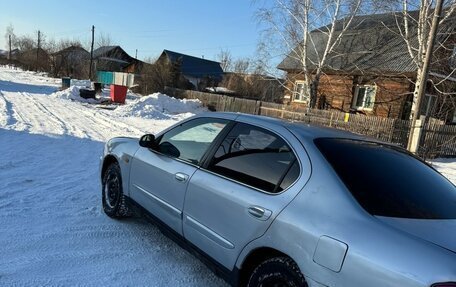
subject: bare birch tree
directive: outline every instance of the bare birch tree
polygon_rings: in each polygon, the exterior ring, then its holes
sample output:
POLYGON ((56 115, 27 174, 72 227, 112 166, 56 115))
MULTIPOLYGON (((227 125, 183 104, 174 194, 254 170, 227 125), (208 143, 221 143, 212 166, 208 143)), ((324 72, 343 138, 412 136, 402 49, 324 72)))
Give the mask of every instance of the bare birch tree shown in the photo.
POLYGON ((219 61, 223 71, 226 72, 231 72, 232 68, 233 60, 233 58, 229 50, 226 50, 222 49, 216 56, 217 60, 219 61))
MULTIPOLYGON (((310 97, 309 107, 316 107, 318 86, 329 56, 350 26, 353 19, 360 11, 364 0, 274 0, 272 5, 268 2, 263 2, 264 6, 259 9, 258 17, 260 22, 266 25, 266 32, 264 41, 260 45, 263 49, 264 57, 282 57, 286 54, 299 64, 297 71, 303 76, 305 84, 305 94, 310 97), (317 36, 319 41, 324 41, 324 50, 316 49, 317 36)), ((293 93, 293 86, 285 85, 286 89, 293 93)))
POLYGON ((96 47, 99 48, 105 46, 109 46, 113 45, 113 42, 109 33, 106 33, 100 32, 97 37, 96 40, 96 47))
POLYGON ((435 117, 441 120, 449 120, 456 112, 455 98, 456 94, 456 80, 454 76, 456 68, 453 64, 456 50, 456 0, 401 0, 402 11, 396 14, 397 31, 404 41, 409 56, 416 69, 416 76, 410 79, 414 86, 411 108, 409 117, 412 123, 406 148, 415 153, 420 147, 422 133, 422 127, 416 123, 423 111, 427 117, 435 117))
MULTIPOLYGON (((396 18, 398 30, 406 45, 408 53, 417 69, 416 79, 412 79, 415 84, 410 119, 414 120, 420 112, 419 107, 420 88, 427 89, 420 84, 425 82, 428 72, 438 72, 430 74, 438 76, 439 80, 431 80, 433 88, 440 94, 446 97, 456 95, 456 92, 449 92, 447 87, 449 81, 455 83, 456 69, 452 62, 455 56, 456 38, 456 25, 454 24, 456 13, 456 0, 442 0, 444 8, 440 15, 434 15, 436 10, 435 7, 437 1, 431 0, 401 0, 402 10, 396 18), (434 50, 429 51, 430 70, 423 71, 426 67, 426 53, 430 46, 432 20, 434 16, 440 17, 437 23, 439 27, 435 39, 434 50), (438 65, 438 71, 432 70, 438 65)), ((443 101, 450 99, 444 98, 443 101)))

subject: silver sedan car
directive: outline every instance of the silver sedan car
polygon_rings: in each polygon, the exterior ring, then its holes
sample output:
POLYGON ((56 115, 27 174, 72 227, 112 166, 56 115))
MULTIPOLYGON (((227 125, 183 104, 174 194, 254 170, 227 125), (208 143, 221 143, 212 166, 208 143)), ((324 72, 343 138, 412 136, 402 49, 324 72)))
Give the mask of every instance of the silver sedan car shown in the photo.
POLYGON ((217 274, 234 286, 276 286, 447 287, 456 287, 456 187, 429 165, 400 148, 340 131, 287 122, 263 117, 230 113, 208 113, 189 118, 156 135, 144 135, 140 140, 131 138, 114 138, 106 143, 100 166, 102 186, 102 202, 105 213, 112 218, 121 218, 138 211, 151 218, 166 231, 215 270, 217 274))

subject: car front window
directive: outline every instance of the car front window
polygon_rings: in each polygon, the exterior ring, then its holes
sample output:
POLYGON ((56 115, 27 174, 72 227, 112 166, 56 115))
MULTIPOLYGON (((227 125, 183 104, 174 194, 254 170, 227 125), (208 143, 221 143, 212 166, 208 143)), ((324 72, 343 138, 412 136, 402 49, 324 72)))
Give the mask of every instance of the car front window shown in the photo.
POLYGON ((184 123, 165 133, 159 140, 158 152, 187 161, 194 164, 199 164, 203 156, 217 136, 229 122, 228 120, 211 118, 199 118, 184 123))

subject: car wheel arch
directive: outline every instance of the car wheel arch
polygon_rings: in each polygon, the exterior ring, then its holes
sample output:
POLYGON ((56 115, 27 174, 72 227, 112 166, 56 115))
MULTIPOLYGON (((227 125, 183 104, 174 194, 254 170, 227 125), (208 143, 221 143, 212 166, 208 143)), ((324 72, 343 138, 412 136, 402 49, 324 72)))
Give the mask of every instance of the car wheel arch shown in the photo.
POLYGON ((104 175, 107 169, 111 164, 116 163, 120 165, 118 160, 114 155, 110 154, 106 156, 105 156, 102 167, 100 175, 101 176, 101 180, 103 180, 104 175))
POLYGON ((239 270, 238 276, 239 276, 238 280, 239 284, 238 286, 245 286, 249 279, 250 275, 257 266, 266 260, 273 258, 280 257, 287 257, 296 262, 292 257, 276 249, 268 247, 260 247, 250 251, 245 257, 240 265, 239 270))

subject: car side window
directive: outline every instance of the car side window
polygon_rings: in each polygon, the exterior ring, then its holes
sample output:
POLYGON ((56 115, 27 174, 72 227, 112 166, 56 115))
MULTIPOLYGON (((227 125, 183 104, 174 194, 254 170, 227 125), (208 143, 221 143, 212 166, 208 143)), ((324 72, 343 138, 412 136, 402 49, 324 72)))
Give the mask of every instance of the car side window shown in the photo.
POLYGON ((208 166, 208 170, 237 181, 270 193, 277 193, 285 189, 295 181, 299 175, 299 165, 293 152, 283 139, 271 132, 261 128, 246 124, 238 123, 229 133, 218 148, 208 166))
POLYGON ((158 147, 158 151, 169 156, 178 158, 193 164, 199 164, 203 156, 217 136, 229 122, 229 120, 213 118, 199 118, 184 123, 167 132, 159 138, 158 147))

